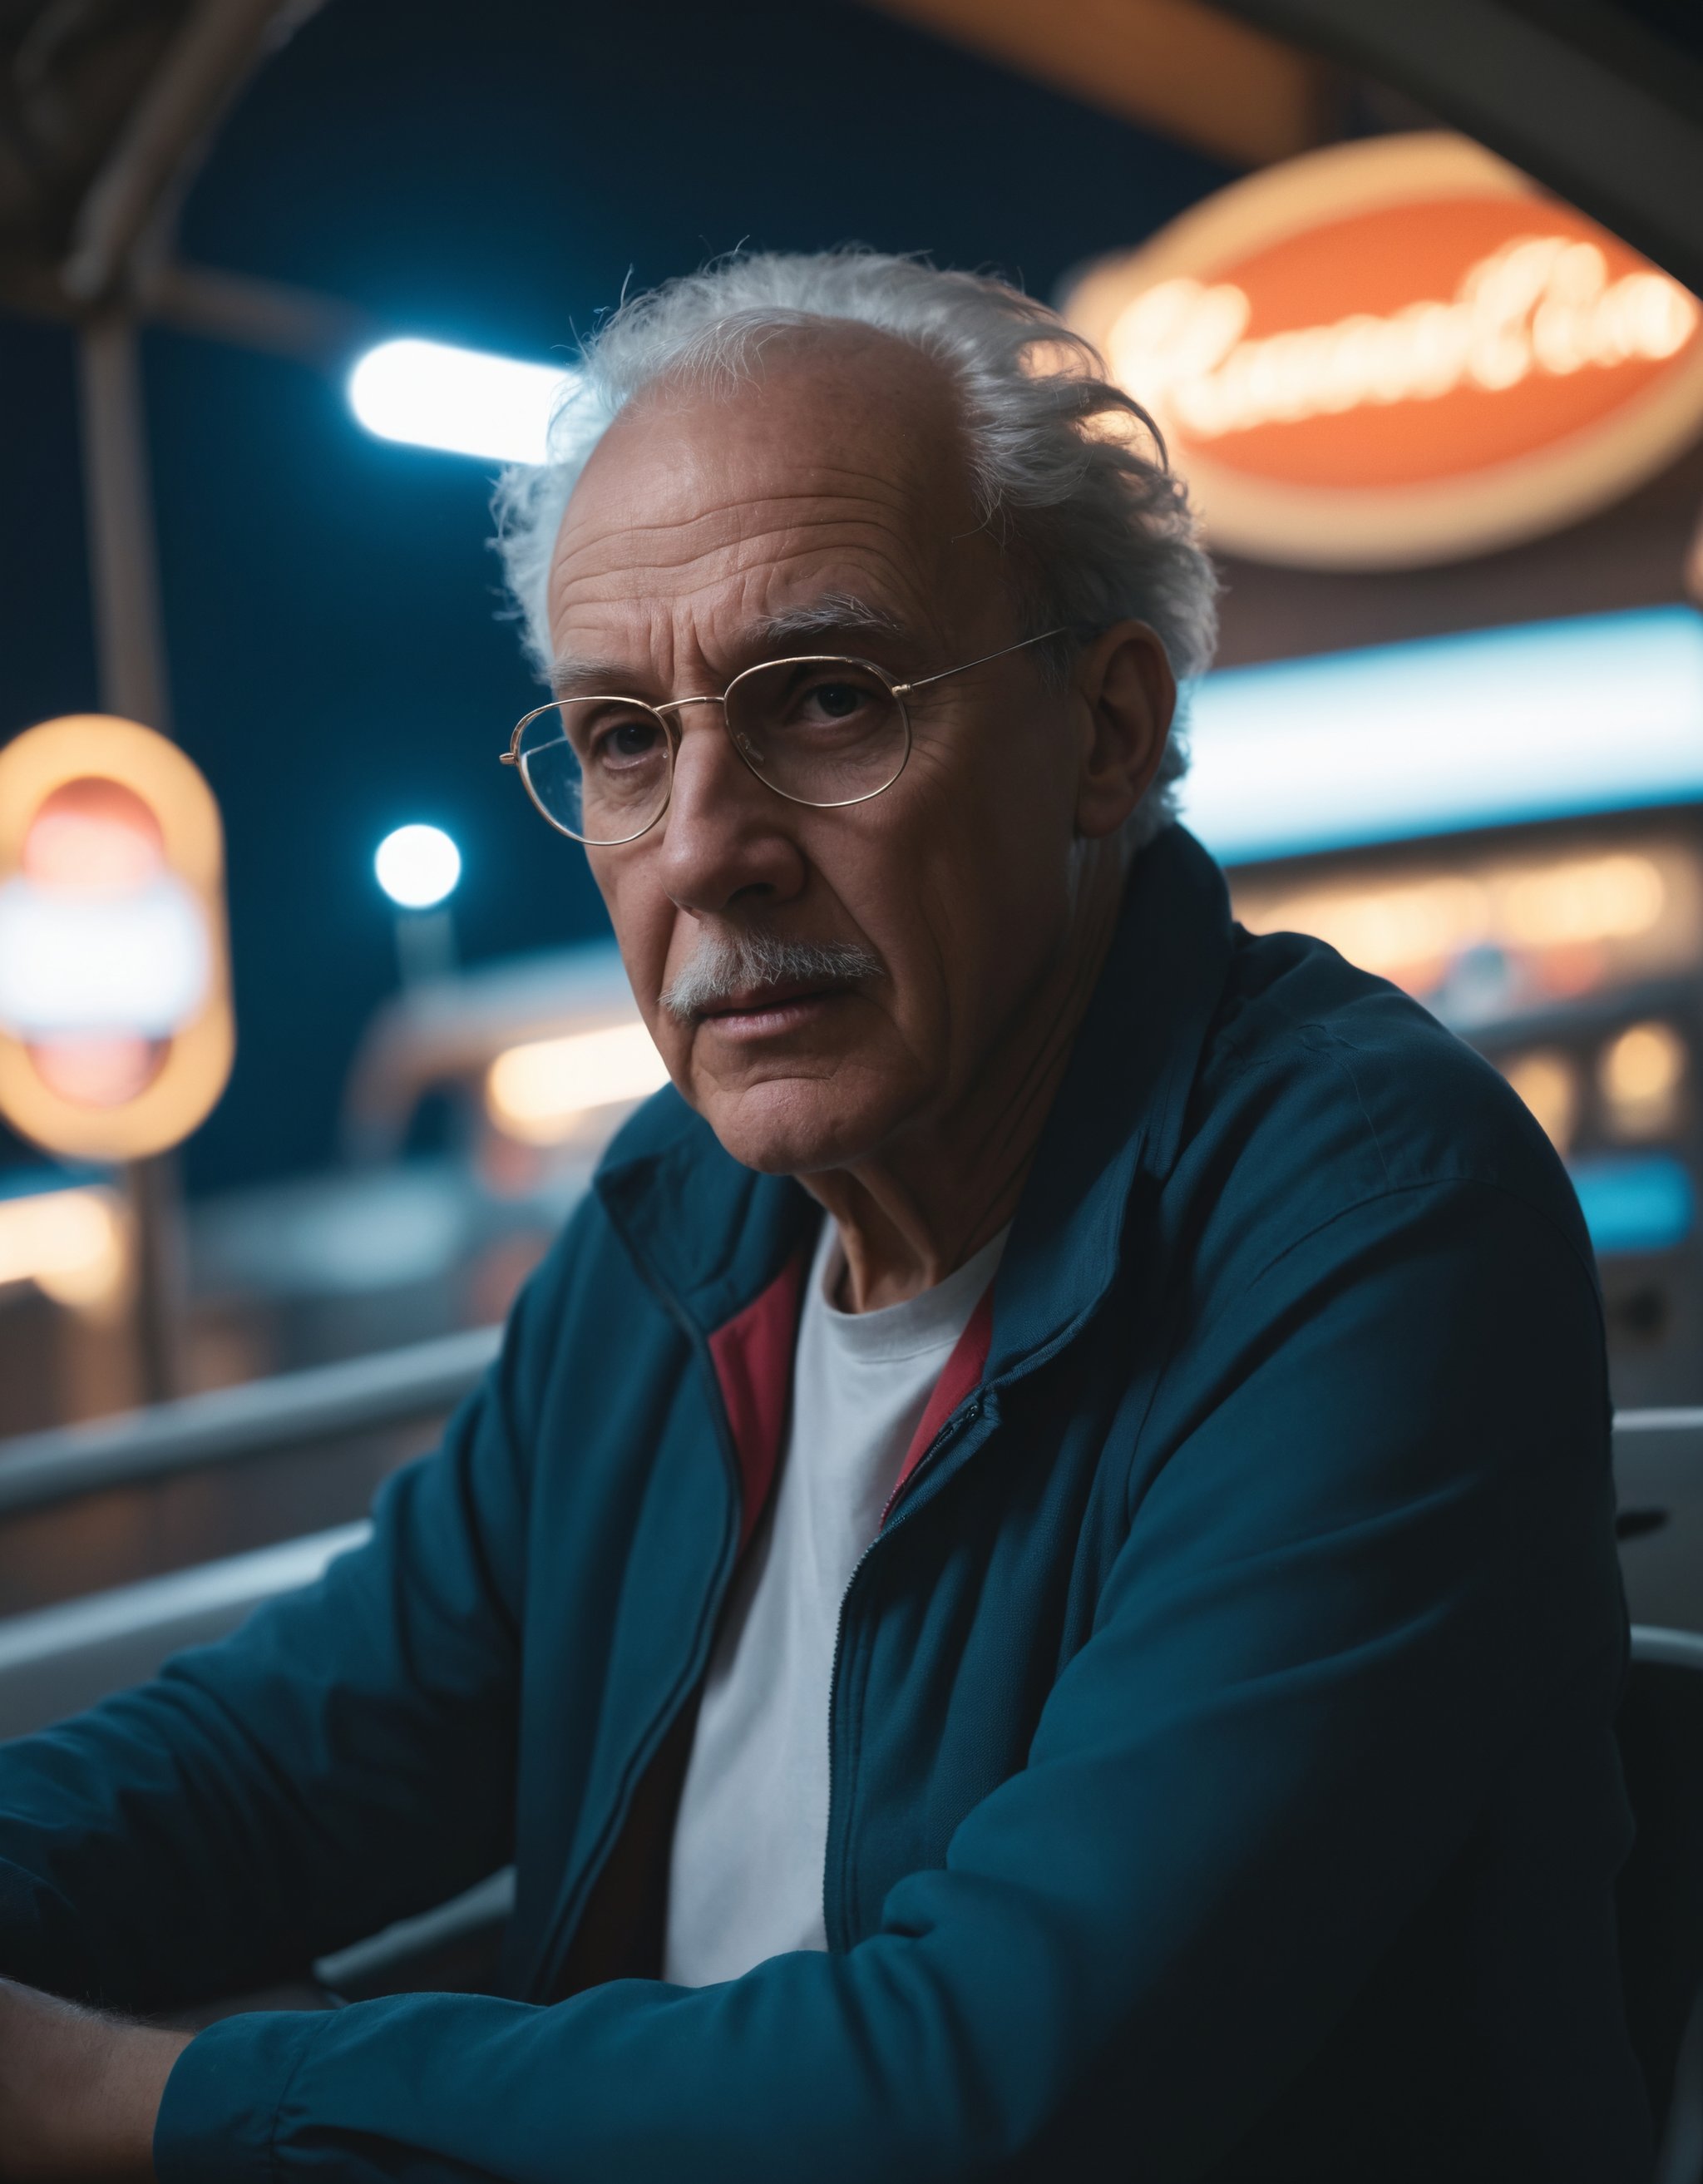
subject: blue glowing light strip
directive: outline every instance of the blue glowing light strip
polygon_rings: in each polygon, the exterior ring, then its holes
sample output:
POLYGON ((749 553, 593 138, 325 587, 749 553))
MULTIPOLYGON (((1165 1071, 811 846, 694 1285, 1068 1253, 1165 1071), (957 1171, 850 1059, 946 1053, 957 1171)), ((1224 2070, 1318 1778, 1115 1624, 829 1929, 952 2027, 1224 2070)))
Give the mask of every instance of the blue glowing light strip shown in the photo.
POLYGON ((1196 688, 1190 716, 1193 760, 1180 800, 1184 820, 1227 865, 1466 829, 1703 800, 1703 615, 1675 606, 1517 627, 1216 672, 1196 688))
POLYGON ((1679 1245, 1691 1232, 1696 1215, 1692 1180, 1683 1163, 1665 1154, 1639 1156, 1600 1156, 1572 1162, 1570 1171, 1594 1249, 1600 1255, 1661 1251, 1679 1245))

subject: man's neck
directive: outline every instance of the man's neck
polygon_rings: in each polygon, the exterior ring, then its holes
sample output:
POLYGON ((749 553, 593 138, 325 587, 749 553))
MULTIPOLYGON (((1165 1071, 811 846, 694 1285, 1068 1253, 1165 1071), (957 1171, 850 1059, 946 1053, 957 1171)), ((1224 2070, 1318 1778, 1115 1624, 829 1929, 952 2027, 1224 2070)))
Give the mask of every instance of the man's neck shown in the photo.
POLYGON ((800 1178, 838 1223, 847 1262, 838 1301, 846 1311, 865 1312, 900 1302, 947 1279, 1011 1222, 1109 948, 1122 894, 1121 861, 1097 872, 1084 887, 1065 944, 1006 1024, 964 1097, 951 1110, 865 1162, 800 1178))

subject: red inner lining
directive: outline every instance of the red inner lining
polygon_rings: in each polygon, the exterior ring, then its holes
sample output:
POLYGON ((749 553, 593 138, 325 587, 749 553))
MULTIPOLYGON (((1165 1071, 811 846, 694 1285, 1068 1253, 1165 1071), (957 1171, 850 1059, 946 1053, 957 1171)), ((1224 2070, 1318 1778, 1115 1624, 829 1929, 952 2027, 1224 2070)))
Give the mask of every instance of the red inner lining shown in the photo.
POLYGON ((710 1336, 709 1346, 732 1430, 742 1481, 741 1552, 756 1527, 774 1480, 787 1419, 797 1329, 808 1256, 801 1251, 748 1306, 710 1336))

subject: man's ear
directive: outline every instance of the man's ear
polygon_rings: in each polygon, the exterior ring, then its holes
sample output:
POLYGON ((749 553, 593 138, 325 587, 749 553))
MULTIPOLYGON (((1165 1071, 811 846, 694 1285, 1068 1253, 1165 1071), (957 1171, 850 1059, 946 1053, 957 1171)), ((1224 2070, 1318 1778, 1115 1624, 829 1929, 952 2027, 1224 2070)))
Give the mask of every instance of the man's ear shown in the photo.
POLYGON ((1163 757, 1177 700, 1177 684, 1163 644, 1151 627, 1130 620, 1107 628, 1080 656, 1073 671, 1077 694, 1088 710, 1088 730, 1078 777, 1076 819, 1079 833, 1090 839, 1115 834, 1128 819, 1153 782, 1163 757))

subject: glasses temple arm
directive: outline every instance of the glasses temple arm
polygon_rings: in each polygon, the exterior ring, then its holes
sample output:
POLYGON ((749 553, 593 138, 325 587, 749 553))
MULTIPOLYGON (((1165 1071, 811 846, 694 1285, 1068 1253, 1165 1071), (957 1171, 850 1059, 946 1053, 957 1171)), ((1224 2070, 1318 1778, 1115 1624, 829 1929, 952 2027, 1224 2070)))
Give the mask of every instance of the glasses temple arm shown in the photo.
POLYGON ((1072 626, 1066 625, 1036 635, 934 675, 894 686, 896 694, 902 696, 1003 657, 1056 637, 1068 634, 1072 626))

